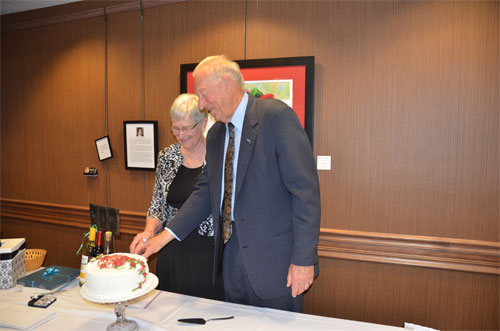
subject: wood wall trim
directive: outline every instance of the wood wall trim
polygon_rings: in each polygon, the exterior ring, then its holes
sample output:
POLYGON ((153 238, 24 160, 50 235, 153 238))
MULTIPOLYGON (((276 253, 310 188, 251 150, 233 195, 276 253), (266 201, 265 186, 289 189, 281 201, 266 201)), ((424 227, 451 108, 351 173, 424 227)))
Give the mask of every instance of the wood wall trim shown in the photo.
MULTIPOLYGON (((8 199, 0 199, 0 216, 8 218, 37 222, 62 225, 72 227, 85 228, 89 227, 89 207, 62 205, 58 204, 8 199)), ((126 234, 135 234, 143 230, 145 225, 145 213, 126 211, 119 211, 120 221, 120 232, 126 234)))
MULTIPOLYGON (((92 9, 46 18, 11 24, 2 24, 2 32, 18 30, 39 27, 47 25, 76 21, 96 17, 104 16, 104 8, 98 8, 96 9, 92 9)), ((136 1, 134 2, 128 2, 121 4, 105 7, 107 14, 114 14, 122 12, 140 9, 140 1, 136 1)), ((143 0, 143 8, 147 8, 184 1, 188 0, 143 0)))
MULTIPOLYGON (((131 2, 124 4, 117 5, 106 7, 106 14, 114 14, 116 13, 140 9, 140 2, 138 1, 136 2, 131 2)), ((187 1, 189 0, 142 0, 142 8, 148 8, 162 5, 175 3, 180 2, 187 1)))
POLYGON ((322 229, 318 246, 318 255, 323 257, 372 262, 376 262, 425 267, 500 275, 500 242, 495 242, 433 237, 377 233, 328 229, 322 229))
POLYGON ((81 12, 72 13, 63 15, 24 22, 2 25, 2 32, 19 30, 23 29, 34 28, 48 25, 68 22, 102 16, 104 15, 104 8, 94 9, 88 10, 81 12))
MULTIPOLYGON (((376 233, 330 229, 322 228, 318 246, 318 253, 320 257, 352 260, 359 261, 385 263, 480 273, 500 275, 500 242, 495 242, 422 236, 376 233)), ((0 213, 1 217, 82 228, 87 228, 89 223, 89 208, 85 207, 9 199, 0 199, 0 213)), ((135 234, 143 230, 145 223, 145 213, 140 212, 120 211, 120 232, 127 234, 135 234)))

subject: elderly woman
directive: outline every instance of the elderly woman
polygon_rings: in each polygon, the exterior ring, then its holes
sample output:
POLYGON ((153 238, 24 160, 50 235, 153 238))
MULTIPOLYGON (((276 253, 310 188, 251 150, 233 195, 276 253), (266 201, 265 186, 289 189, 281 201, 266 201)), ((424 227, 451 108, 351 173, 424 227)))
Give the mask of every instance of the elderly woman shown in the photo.
MULTIPOLYGON (((130 247, 131 253, 142 254, 148 241, 163 230, 192 192, 205 163, 206 143, 203 133, 207 123, 207 113, 198 110, 198 97, 193 94, 182 94, 175 99, 170 110, 172 125, 171 130, 178 142, 162 150, 159 154, 152 200, 147 215, 145 230, 136 235, 130 247)), ((212 215, 208 218, 200 221, 200 226, 181 242, 176 240, 160 250, 158 254, 157 273, 159 280, 158 289, 172 292, 213 299, 224 300, 224 293, 221 278, 213 288, 212 284, 213 251, 214 247, 213 237, 214 233, 212 215)))

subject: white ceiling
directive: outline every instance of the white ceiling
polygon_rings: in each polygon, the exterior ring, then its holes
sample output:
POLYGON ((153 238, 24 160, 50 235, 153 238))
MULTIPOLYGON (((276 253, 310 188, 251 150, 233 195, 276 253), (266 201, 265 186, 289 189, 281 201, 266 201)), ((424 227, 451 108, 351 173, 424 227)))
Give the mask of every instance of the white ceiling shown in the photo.
POLYGON ((59 5, 72 2, 81 1, 79 0, 0 0, 0 7, 1 15, 9 14, 12 13, 25 11, 47 7, 59 5))

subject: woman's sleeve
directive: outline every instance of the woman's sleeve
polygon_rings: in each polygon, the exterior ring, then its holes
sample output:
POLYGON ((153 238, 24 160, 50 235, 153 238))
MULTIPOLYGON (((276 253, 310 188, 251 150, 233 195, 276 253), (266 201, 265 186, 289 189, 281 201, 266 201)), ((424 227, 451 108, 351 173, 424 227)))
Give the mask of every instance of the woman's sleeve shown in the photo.
POLYGON ((166 203, 165 188, 166 182, 164 178, 166 174, 167 160, 164 151, 161 151, 158 156, 158 160, 157 164, 155 180, 151 202, 147 214, 147 218, 154 218, 160 221, 162 229, 164 228, 167 222, 165 218, 165 214, 164 210, 166 207, 166 203))

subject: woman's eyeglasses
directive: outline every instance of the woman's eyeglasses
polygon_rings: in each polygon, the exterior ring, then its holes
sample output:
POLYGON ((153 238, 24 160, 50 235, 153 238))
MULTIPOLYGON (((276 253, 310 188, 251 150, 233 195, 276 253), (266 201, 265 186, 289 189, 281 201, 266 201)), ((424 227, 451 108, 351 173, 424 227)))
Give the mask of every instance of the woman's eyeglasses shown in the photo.
POLYGON ((179 134, 181 131, 185 133, 188 132, 192 131, 199 123, 198 122, 192 126, 188 127, 176 128, 178 127, 172 127, 171 130, 174 134, 179 134))

